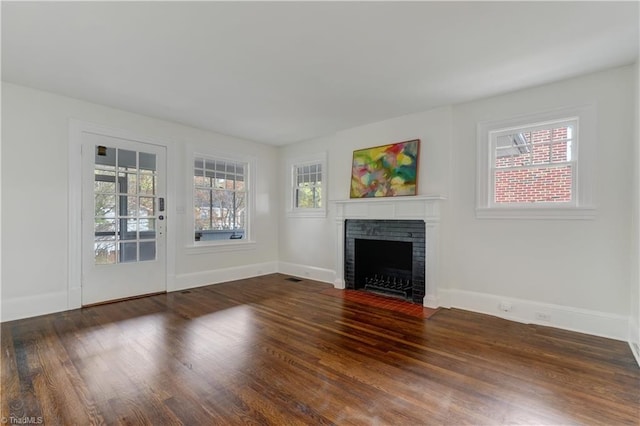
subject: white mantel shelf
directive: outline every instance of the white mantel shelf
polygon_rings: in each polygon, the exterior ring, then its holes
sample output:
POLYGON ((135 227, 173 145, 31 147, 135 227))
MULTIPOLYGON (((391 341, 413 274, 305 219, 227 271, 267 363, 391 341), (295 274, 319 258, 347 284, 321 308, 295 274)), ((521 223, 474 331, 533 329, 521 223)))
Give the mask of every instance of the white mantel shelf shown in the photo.
POLYGON ((447 198, 437 195, 420 195, 414 196, 367 198, 340 200, 331 200, 330 204, 335 205, 336 233, 336 245, 335 249, 336 257, 336 275, 334 286, 341 289, 345 288, 344 275, 344 220, 349 219, 390 220, 424 220, 426 231, 425 293, 424 306, 435 308, 439 306, 438 293, 439 245, 440 211, 440 205, 447 198))
POLYGON ((335 200, 329 200, 330 203, 342 204, 347 203, 352 203, 385 202, 401 202, 424 201, 441 201, 446 200, 446 197, 439 195, 418 195, 414 196, 409 196, 387 197, 374 197, 358 198, 335 200))
POLYGON ((420 195, 418 196, 386 197, 370 198, 364 198, 341 200, 334 200, 329 202, 335 204, 336 210, 336 220, 341 222, 345 219, 365 219, 398 220, 413 220, 411 219, 424 220, 428 223, 440 222, 440 204, 447 198, 437 195, 420 195))

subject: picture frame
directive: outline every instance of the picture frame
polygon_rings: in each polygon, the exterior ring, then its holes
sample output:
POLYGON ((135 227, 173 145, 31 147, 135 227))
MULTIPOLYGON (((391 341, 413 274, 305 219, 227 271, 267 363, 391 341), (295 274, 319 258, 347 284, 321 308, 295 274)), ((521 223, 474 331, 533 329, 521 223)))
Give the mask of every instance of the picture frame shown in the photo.
POLYGON ((357 150, 353 152, 350 192, 350 198, 394 197, 401 196, 413 196, 417 194, 417 183, 420 143, 420 138, 406 141, 357 150))

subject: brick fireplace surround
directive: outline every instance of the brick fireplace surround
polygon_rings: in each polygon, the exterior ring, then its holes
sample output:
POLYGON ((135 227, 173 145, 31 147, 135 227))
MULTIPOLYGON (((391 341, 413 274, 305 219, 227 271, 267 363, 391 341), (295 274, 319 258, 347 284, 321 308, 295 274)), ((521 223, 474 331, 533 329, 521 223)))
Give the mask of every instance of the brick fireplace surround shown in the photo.
POLYGON ((425 231, 426 253, 424 265, 424 297, 422 301, 423 306, 434 308, 439 307, 438 292, 438 267, 440 212, 440 207, 443 197, 437 196, 405 196, 407 197, 383 198, 374 198, 343 200, 334 201, 336 208, 336 245, 335 249, 336 257, 336 275, 334 287, 344 289, 346 284, 345 265, 345 220, 350 219, 373 220, 417 220, 424 221, 425 231))
POLYGON ((425 294, 425 222, 421 220, 375 220, 347 219, 345 223, 345 252, 344 256, 345 280, 345 288, 357 290, 363 288, 402 298, 422 305, 425 294), (378 281, 372 283, 372 277, 378 281))

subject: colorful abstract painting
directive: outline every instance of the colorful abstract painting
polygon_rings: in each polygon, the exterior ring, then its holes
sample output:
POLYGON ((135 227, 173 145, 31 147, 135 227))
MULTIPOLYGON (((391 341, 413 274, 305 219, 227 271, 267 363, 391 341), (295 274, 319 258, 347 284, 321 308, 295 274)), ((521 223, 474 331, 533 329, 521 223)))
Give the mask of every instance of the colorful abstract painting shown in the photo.
POLYGON ((416 194, 419 146, 420 140, 416 139, 408 141, 354 151, 353 156, 350 197, 353 198, 407 196, 416 194))

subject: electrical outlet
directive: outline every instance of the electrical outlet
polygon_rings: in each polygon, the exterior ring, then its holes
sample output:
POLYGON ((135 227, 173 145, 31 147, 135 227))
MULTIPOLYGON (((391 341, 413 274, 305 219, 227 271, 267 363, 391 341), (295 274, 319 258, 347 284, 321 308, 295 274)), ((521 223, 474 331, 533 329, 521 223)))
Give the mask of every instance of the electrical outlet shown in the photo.
POLYGON ((512 305, 511 303, 506 301, 502 301, 499 305, 499 309, 504 312, 510 312, 512 309, 512 305))
POLYGON ((548 313, 540 312, 536 312, 535 315, 535 319, 537 320, 544 321, 548 322, 551 321, 551 315, 548 313))

